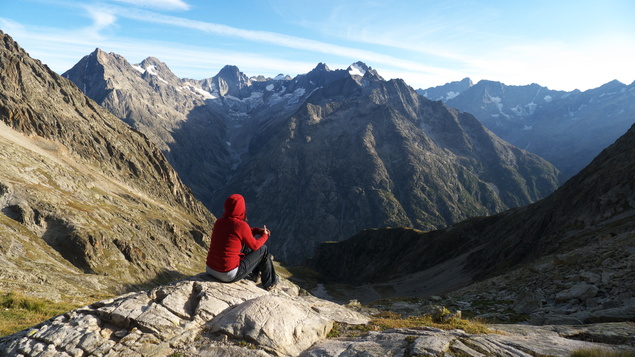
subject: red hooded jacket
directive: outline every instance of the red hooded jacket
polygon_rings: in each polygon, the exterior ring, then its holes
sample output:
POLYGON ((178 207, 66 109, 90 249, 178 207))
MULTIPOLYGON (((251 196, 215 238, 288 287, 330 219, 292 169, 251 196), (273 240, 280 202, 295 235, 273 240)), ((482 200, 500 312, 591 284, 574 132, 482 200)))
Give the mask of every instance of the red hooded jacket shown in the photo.
POLYGON ((268 239, 268 235, 264 234, 264 230, 259 228, 251 228, 244 220, 246 216, 246 207, 244 197, 238 194, 233 194, 226 199, 224 206, 224 215, 216 221, 213 230, 206 263, 208 267, 219 272, 225 272, 230 271, 239 266, 241 257, 241 250, 244 245, 255 251, 261 247, 268 239), (263 235, 258 239, 254 238, 254 233, 263 235))

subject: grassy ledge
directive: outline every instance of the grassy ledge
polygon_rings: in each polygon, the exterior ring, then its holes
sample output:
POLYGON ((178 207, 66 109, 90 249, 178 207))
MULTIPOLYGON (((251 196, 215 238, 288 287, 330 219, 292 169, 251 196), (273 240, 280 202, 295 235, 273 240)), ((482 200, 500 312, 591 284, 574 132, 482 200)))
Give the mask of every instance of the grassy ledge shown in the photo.
POLYGON ((38 299, 25 296, 19 293, 11 292, 7 294, 0 295, 0 336, 12 334, 69 311, 80 307, 80 305, 67 303, 58 303, 43 299, 38 299))

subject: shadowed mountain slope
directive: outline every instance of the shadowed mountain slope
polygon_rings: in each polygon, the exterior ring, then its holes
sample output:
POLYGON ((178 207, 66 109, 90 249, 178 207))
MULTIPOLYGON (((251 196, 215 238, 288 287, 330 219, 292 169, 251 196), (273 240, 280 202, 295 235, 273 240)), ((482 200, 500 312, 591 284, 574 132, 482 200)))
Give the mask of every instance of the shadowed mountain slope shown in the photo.
MULTIPOLYGON (((429 232, 420 232, 403 229, 373 230, 363 231, 346 241, 321 245, 311 264, 327 277, 342 282, 361 283, 384 281, 445 265, 456 273, 446 287, 438 288, 447 291, 448 285, 454 289, 472 282, 499 275, 549 255, 571 252, 577 249, 598 244, 613 254, 617 254, 625 248, 624 241, 633 244, 635 225, 635 126, 594 159, 592 163, 548 197, 536 203, 489 217, 471 219, 441 230, 429 232)), ((579 262, 596 260, 592 250, 584 253, 587 257, 578 257, 579 262)))
POLYGON ((206 243, 214 218, 183 183, 156 146, 142 134, 134 130, 83 94, 73 83, 51 71, 48 67, 33 59, 6 34, 0 32, 0 111, 3 164, 0 170, 0 204, 2 211, 3 231, 0 237, 4 267, 0 275, 3 290, 19 289, 58 297, 62 294, 121 291, 127 285, 143 283, 156 278, 173 278, 202 269, 206 243), (69 279, 79 282, 72 288, 65 291, 69 279))

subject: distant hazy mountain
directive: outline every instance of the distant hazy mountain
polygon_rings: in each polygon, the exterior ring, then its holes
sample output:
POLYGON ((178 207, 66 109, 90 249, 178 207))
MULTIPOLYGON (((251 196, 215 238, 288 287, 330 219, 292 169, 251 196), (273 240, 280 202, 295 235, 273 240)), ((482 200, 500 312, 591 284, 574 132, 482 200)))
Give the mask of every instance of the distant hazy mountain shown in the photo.
POLYGON ((612 143, 628 129, 635 121, 635 82, 629 86, 614 80, 598 88, 582 92, 577 90, 571 92, 555 91, 535 84, 524 86, 510 86, 497 82, 483 80, 474 85, 469 85, 469 78, 462 81, 449 83, 443 86, 417 90, 423 95, 434 100, 441 100, 449 106, 475 115, 482 123, 499 136, 514 145, 537 154, 551 162, 564 173, 567 178, 573 176, 585 166, 603 149, 612 143))
POLYGON ((33 59, 7 35, 0 31, 0 162, 0 267, 0 278, 4 292, 14 290, 58 300, 99 296, 108 293, 121 292, 139 285, 162 281, 199 271, 204 268, 205 247, 214 218, 181 181, 160 151, 146 136, 132 129, 85 95, 71 82, 56 74, 40 62, 33 59))
POLYGON ((294 77, 248 78, 234 66, 226 66, 213 78, 197 81, 177 78, 157 59, 148 59, 138 65, 129 64, 119 56, 97 50, 64 74, 90 95, 100 94, 96 100, 124 120, 159 142, 172 164, 211 209, 220 211, 225 196, 238 191, 247 197, 250 222, 260 225, 265 224, 274 232, 270 244, 277 257, 295 263, 311 255, 317 243, 329 240, 341 240, 367 227, 405 226, 429 229, 443 226, 477 215, 486 215, 530 203, 552 192, 559 184, 557 171, 544 160, 505 143, 483 127, 474 117, 425 99, 400 80, 385 81, 374 70, 359 61, 345 70, 331 70, 322 63, 309 73, 294 77))
POLYGON ((417 92, 427 98, 431 100, 440 101, 446 102, 446 101, 454 98, 462 93, 472 86, 473 86, 473 81, 469 78, 462 79, 464 80, 447 83, 445 85, 433 87, 424 90, 422 89, 418 89, 417 92))

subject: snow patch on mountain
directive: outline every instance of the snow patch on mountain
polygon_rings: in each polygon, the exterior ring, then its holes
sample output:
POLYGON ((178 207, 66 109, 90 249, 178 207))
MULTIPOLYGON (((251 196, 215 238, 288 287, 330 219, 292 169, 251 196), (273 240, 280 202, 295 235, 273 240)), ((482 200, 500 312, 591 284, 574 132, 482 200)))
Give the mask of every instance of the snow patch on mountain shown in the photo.
POLYGON ((187 89, 193 93, 197 94, 205 99, 217 99, 218 97, 211 93, 200 88, 193 86, 189 84, 186 84, 181 87, 183 89, 187 89))
POLYGON ((149 65, 151 66, 147 66, 145 69, 149 74, 154 76, 159 80, 164 83, 168 84, 168 82, 161 77, 159 75, 156 71, 155 68, 157 68, 153 65, 149 65))
POLYGON ((514 114, 519 116, 522 115, 523 111, 519 104, 515 107, 509 109, 514 113, 514 114))
POLYGON ((545 102, 549 103, 554 99, 549 95, 548 95, 544 97, 545 102))
POLYGON ((503 106, 502 101, 500 97, 491 97, 490 95, 490 98, 495 105, 497 106, 500 111, 502 111, 503 106))
POLYGON ((356 76, 354 75, 360 76, 364 76, 366 72, 367 71, 356 63, 353 63, 349 68, 349 74, 352 76, 356 76))
POLYGON ((445 100, 446 101, 452 99, 456 97, 461 93, 459 92, 449 91, 451 92, 447 92, 447 94, 445 100))
POLYGON ((132 65, 133 68, 142 74, 143 74, 147 71, 140 66, 135 64, 136 65, 132 65))
POLYGON ((153 75, 158 76, 158 74, 155 70, 156 67, 153 65, 149 65, 151 66, 147 66, 145 69, 149 74, 153 75))
POLYGON ((283 86, 281 90, 275 93, 269 98, 268 105, 273 106, 285 101, 287 105, 296 104, 300 101, 300 99, 304 96, 306 92, 306 88, 299 88, 290 93, 285 93, 286 87, 283 86))

